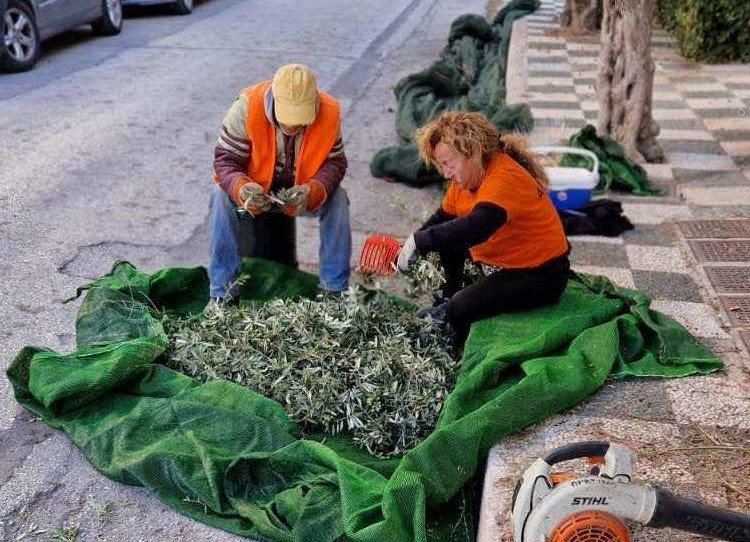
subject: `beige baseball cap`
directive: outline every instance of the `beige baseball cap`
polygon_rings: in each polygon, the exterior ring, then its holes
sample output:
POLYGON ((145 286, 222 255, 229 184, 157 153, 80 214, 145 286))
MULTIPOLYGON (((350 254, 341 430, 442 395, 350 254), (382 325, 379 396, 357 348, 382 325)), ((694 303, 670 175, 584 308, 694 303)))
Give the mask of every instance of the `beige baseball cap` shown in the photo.
POLYGON ((273 78, 271 87, 274 100, 274 110, 277 121, 282 124, 295 126, 312 124, 317 114, 317 85, 315 75, 307 66, 300 64, 288 64, 279 68, 273 78))

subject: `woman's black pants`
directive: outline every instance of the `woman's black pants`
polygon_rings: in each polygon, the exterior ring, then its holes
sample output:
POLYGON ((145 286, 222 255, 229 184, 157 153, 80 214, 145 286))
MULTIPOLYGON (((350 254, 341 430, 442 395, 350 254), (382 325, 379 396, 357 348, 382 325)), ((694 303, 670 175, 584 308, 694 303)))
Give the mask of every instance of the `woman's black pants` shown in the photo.
POLYGON ((570 266, 567 254, 534 268, 514 269, 502 269, 460 290, 453 295, 448 303, 447 312, 448 320, 455 332, 455 345, 461 349, 467 336, 472 323, 501 313, 533 309, 556 302, 564 291, 568 280, 570 266))

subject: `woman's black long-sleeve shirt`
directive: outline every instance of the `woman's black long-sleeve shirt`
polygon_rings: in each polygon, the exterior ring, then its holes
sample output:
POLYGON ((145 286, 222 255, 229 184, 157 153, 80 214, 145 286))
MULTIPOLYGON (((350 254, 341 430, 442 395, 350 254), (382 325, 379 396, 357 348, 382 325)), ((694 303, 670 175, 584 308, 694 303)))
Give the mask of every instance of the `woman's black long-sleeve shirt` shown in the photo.
POLYGON ((460 217, 450 214, 440 207, 423 225, 414 235, 418 253, 424 255, 433 251, 440 252, 463 253, 467 252, 469 248, 485 241, 507 221, 507 213, 505 209, 492 203, 483 202, 477 204, 467 215, 460 217))

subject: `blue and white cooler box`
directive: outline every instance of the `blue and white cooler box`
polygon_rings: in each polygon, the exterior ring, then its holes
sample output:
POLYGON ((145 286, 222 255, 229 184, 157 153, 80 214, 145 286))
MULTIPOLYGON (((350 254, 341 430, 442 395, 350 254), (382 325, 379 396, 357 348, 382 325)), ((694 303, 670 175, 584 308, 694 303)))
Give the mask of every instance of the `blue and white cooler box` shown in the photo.
POLYGON ((590 201, 593 190, 599 182, 599 162, 597 157, 593 152, 583 149, 572 147, 550 146, 531 148, 534 153, 541 155, 558 154, 574 154, 584 156, 590 159, 591 169, 580 167, 564 167, 560 166, 544 167, 550 182, 548 192, 557 210, 575 210, 590 201))

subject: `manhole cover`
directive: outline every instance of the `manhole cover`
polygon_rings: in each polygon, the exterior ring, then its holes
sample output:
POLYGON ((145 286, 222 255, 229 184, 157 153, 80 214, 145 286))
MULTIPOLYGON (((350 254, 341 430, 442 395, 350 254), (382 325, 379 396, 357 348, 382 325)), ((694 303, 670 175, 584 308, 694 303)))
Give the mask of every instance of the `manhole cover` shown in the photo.
POLYGON ((741 294, 750 293, 750 267, 712 267, 706 266, 705 269, 710 281, 717 293, 739 293, 741 294))
POLYGON ((749 240, 715 241, 690 241, 690 244, 698 261, 717 262, 750 262, 750 238, 749 240))
POLYGON ((737 220, 706 220, 686 221, 678 222, 678 225, 683 235, 687 238, 737 238, 750 237, 750 220, 743 219, 737 220))
POLYGON ((750 298, 730 297, 719 297, 730 319, 734 325, 744 326, 750 324, 750 298))

